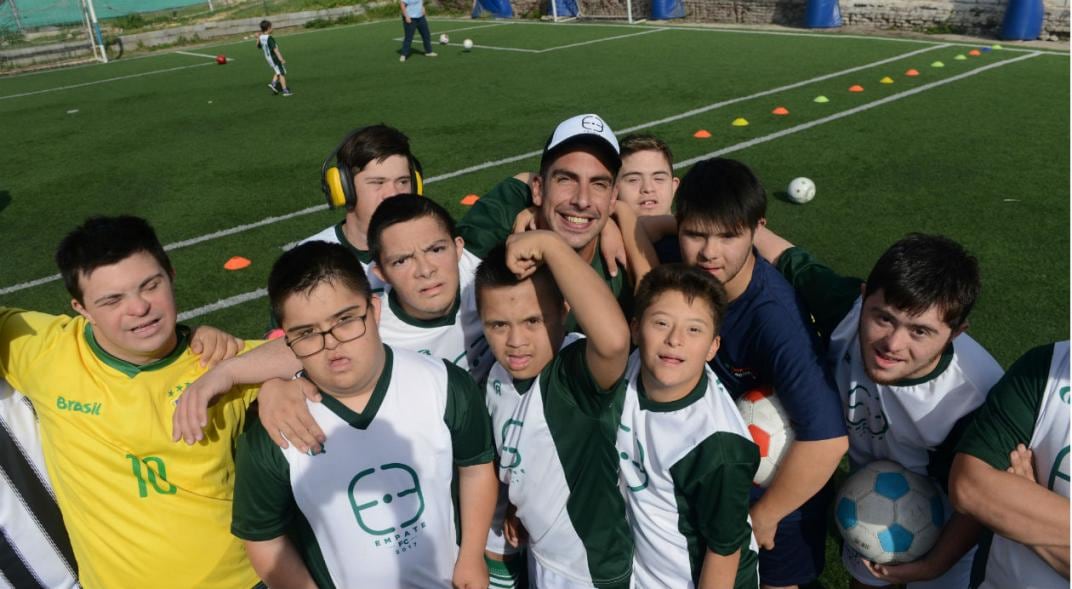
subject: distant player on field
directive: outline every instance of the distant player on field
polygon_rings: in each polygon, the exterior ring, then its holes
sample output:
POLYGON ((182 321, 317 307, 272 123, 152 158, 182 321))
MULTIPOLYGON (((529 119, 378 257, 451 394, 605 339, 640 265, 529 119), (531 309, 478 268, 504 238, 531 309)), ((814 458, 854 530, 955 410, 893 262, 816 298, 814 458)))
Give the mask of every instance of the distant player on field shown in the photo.
MULTIPOLYGON (((892 245, 877 261, 866 281, 840 276, 810 255, 764 227, 757 232, 755 243, 759 253, 777 267, 803 299, 827 345, 827 363, 839 391, 844 421, 849 433, 850 468, 855 469, 877 460, 891 460, 946 487, 955 447, 967 415, 979 407, 1002 374, 1002 369, 987 351, 966 333, 968 316, 981 289, 978 261, 956 242, 938 235, 911 234, 892 245)), ((981 529, 975 518, 954 512, 945 524, 934 548, 919 561, 895 565, 877 565, 860 557, 846 545, 842 555, 845 566, 853 577, 852 587, 907 585, 908 589, 968 587, 972 555, 981 529)))
POLYGON ((275 73, 268 87, 276 94, 282 93, 283 97, 293 95, 286 83, 286 77, 285 60, 282 56, 274 39, 271 35, 273 29, 270 21, 262 20, 260 24, 261 33, 258 38, 257 47, 263 51, 266 60, 275 73))
POLYGON ((975 517, 995 533, 986 556, 981 550, 972 574, 982 574, 981 589, 1019 587, 1033 589, 1052 589, 1068 587, 1069 569, 1069 488, 1070 418, 1069 341, 1062 341, 1035 348, 1023 355, 991 390, 984 405, 977 411, 959 443, 950 476, 950 496, 956 508, 975 517), (978 561, 985 556, 985 566, 978 561))

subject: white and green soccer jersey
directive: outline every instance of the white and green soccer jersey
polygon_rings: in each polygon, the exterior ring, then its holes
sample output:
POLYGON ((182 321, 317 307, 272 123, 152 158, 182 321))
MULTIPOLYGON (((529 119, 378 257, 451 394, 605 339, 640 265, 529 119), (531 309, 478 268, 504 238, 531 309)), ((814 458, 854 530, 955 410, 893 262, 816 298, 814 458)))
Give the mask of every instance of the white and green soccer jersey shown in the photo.
POLYGON ((707 550, 725 556, 741 550, 735 588, 758 588, 757 547, 749 520, 749 495, 760 456, 733 401, 709 366, 697 385, 685 398, 669 403, 658 403, 646 397, 641 380, 639 353, 632 354, 626 376, 628 383, 617 438, 621 472, 636 548, 634 575, 637 588, 660 587, 687 589, 697 587, 707 550))
POLYGON ((357 414, 326 393, 322 403, 308 403, 309 410, 326 435, 323 453, 312 455, 276 447, 258 422, 243 435, 238 445, 233 534, 247 540, 262 541, 289 534, 319 587, 449 587, 457 554, 455 515, 450 488, 455 467, 486 463, 494 459, 490 430, 481 392, 466 372, 441 360, 386 347, 386 366, 363 413, 357 414))
POLYGON ((276 73, 285 75, 285 68, 276 55, 275 50, 277 46, 275 39, 269 34, 264 33, 259 35, 258 40, 258 45, 261 49, 268 64, 276 73))
POLYGON ((466 251, 459 262, 460 291, 451 310, 445 316, 432 320, 423 320, 412 317, 402 308, 396 292, 389 286, 385 289, 384 296, 386 304, 382 306, 378 331, 383 341, 395 348, 412 350, 423 354, 445 359, 468 371, 477 383, 483 383, 494 360, 483 333, 483 327, 476 305, 476 294, 472 283, 480 260, 466 251))
POLYGON ((581 339, 566 345, 536 379, 515 382, 498 362, 490 372, 485 394, 499 459, 499 479, 508 486, 509 498, 529 535, 529 552, 535 560, 533 584, 542 589, 590 588, 629 588, 633 549, 623 497, 619 489, 619 459, 613 443, 624 391, 624 382, 609 391, 602 390, 594 381, 585 361, 586 340, 581 339))
MULTIPOLYGON (((1069 341, 1034 348, 1020 358, 991 392, 986 402, 976 415, 956 450, 980 459, 997 469, 1004 470, 1010 466, 1009 454, 1019 444, 1024 444, 1033 451, 1038 483, 1060 496, 1069 497, 1070 461, 1070 371, 1069 341)), ((1026 546, 995 534, 987 557, 981 589, 999 589, 1010 587, 1029 589, 1068 588, 1068 581, 1048 565, 1026 546)))
POLYGON ((370 253, 366 250, 360 250, 347 240, 343 230, 345 220, 327 228, 316 234, 300 241, 298 245, 313 241, 321 241, 340 244, 347 248, 360 261, 369 281, 371 290, 374 294, 384 290, 386 284, 370 271, 372 261, 370 253))
POLYGON ((861 299, 858 299, 849 313, 832 333, 828 355, 834 378, 841 395, 850 444, 849 457, 854 468, 878 460, 892 460, 923 476, 931 475, 944 480, 948 473, 929 472, 931 454, 946 442, 958 421, 980 406, 991 388, 1002 375, 1002 369, 993 357, 967 334, 959 335, 943 354, 937 367, 932 373, 918 379, 885 385, 875 383, 867 375, 860 349, 859 330, 861 299))

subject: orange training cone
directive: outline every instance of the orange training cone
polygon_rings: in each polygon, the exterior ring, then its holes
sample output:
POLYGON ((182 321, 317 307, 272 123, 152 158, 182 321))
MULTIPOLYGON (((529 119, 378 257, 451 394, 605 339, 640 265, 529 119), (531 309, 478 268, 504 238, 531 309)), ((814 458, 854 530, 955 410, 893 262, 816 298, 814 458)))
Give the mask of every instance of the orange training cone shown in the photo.
POLYGON ((786 116, 790 114, 789 110, 782 106, 780 106, 772 110, 772 114, 780 116, 786 116))
POLYGON ((980 56, 981 54, 980 50, 976 49, 972 49, 972 50, 968 52, 968 55, 973 56, 980 56))
POLYGON ((480 198, 480 196, 473 194, 468 194, 460 200, 460 204, 467 206, 471 206, 477 202, 480 198))
POLYGON ((708 130, 703 129, 696 131, 693 135, 693 137, 699 139, 707 139, 712 137, 712 135, 708 130))
POLYGON ((233 256, 225 262, 224 267, 226 270, 233 271, 243 269, 251 265, 251 261, 249 259, 239 256, 233 256))
POLYGON ((864 88, 860 85, 857 84, 852 86, 848 89, 850 92, 859 93, 864 91, 864 88))
POLYGON ((915 69, 910 69, 905 72, 905 76, 910 77, 916 77, 920 75, 919 71, 915 69))

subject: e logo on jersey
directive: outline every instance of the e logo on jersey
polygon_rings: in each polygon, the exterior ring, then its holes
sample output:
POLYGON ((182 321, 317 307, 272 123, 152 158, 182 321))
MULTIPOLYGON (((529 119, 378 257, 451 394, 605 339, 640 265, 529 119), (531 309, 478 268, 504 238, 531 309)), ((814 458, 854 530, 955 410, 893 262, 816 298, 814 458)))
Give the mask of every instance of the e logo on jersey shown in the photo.
POLYGON ((1065 446, 1057 455, 1051 468, 1047 486, 1049 490, 1057 492, 1067 496, 1070 481, 1069 468, 1069 462, 1070 446, 1065 446), (1061 484, 1064 489, 1057 489, 1054 487, 1061 484), (1058 482, 1063 480, 1063 484, 1058 482))
POLYGON ((877 394, 873 394, 864 386, 856 385, 848 393, 845 411, 845 420, 847 428, 852 432, 861 435, 867 434, 878 439, 882 439, 887 431, 889 426, 877 394))
POLYGON ((1064 386, 1059 389, 1059 399, 1066 404, 1070 404, 1070 386, 1064 386))
POLYGON ((516 419, 510 418, 502 425, 501 435, 500 468, 506 469, 510 471, 511 480, 513 480, 515 473, 519 473, 523 474, 525 470, 517 468, 521 465, 522 460, 522 456, 517 446, 520 439, 524 422, 516 419))
POLYGON ((418 475, 410 466, 399 463, 387 463, 378 469, 370 468, 360 471, 350 482, 348 490, 349 499, 356 521, 362 530, 374 537, 376 546, 391 546, 398 553, 403 552, 415 544, 415 535, 427 526, 419 520, 425 508, 425 503, 418 475))
POLYGON ((618 444, 619 448, 619 457, 623 464, 621 468, 621 476, 629 491, 636 493, 645 489, 649 486, 650 477, 644 464, 645 460, 645 454, 642 444, 632 433, 631 429, 623 424, 619 424, 618 444), (631 453, 620 448, 627 448, 632 445, 631 453))

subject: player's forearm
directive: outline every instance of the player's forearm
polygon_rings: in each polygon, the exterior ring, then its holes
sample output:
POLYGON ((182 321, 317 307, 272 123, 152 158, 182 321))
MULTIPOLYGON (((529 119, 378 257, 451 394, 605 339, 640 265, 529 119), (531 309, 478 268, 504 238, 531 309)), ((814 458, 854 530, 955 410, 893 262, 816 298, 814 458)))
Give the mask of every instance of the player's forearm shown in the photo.
POLYGON ((754 240, 754 245, 761 256, 772 264, 776 264, 781 255, 786 251, 795 245, 767 228, 765 224, 760 224, 755 233, 754 240))
POLYGON ((245 541, 246 550, 255 572, 271 588, 303 589, 316 589, 317 586, 293 545, 285 537, 281 536, 268 541, 245 541))
POLYGON ((1057 547, 1044 547, 1034 546, 1030 549, 1052 568, 1066 579, 1070 578, 1069 548, 1065 547, 1061 548, 1057 547))
POLYGON ((284 338, 279 338, 268 342, 244 354, 220 363, 214 370, 221 370, 230 377, 235 385, 250 384, 259 384, 274 378, 281 378, 288 379, 294 376, 302 367, 300 362, 285 344, 284 338))
POLYGON ((650 242, 656 242, 666 237, 676 235, 677 231, 677 222, 673 215, 660 215, 658 216, 646 216, 638 218, 638 226, 644 231, 650 242))
POLYGON ((800 507, 809 499, 821 490, 833 474, 848 448, 847 436, 814 441, 795 441, 790 447, 767 491, 753 507, 752 511, 761 513, 767 521, 779 521, 787 515, 800 507))
POLYGON ((724 556, 715 553, 711 550, 707 550, 703 563, 698 585, 698 589, 732 589, 735 585, 737 572, 741 554, 739 550, 730 555, 724 556))
POLYGON ((965 514, 955 513, 944 526, 934 546, 924 558, 929 562, 933 574, 931 578, 935 578, 945 573, 957 563, 971 548, 977 544, 983 529, 981 524, 974 518, 965 514))
POLYGON ((483 560, 487 538, 497 502, 498 484, 493 464, 489 463, 459 468, 459 497, 461 536, 461 545, 459 551, 459 560, 466 559, 483 560))
POLYGON ((556 282, 579 325, 589 339, 588 348, 604 358, 626 357, 629 346, 629 330, 623 313, 611 290, 590 265, 580 258, 566 242, 553 233, 547 233, 542 245, 545 263, 550 269, 556 282))
POLYGON ((971 455, 960 453, 955 456, 950 475, 950 498, 958 511, 971 515, 991 530, 1014 541, 1030 546, 1042 546, 1060 548, 1067 552, 1069 548, 1069 499, 1050 491, 1045 487, 1014 474, 995 469, 985 462, 971 455))
POLYGON ((622 234, 630 271, 634 280, 634 284, 638 286, 645 275, 655 266, 659 264, 658 256, 654 247, 644 231, 640 228, 637 215, 629 206, 619 200, 615 206, 615 217, 622 234))

